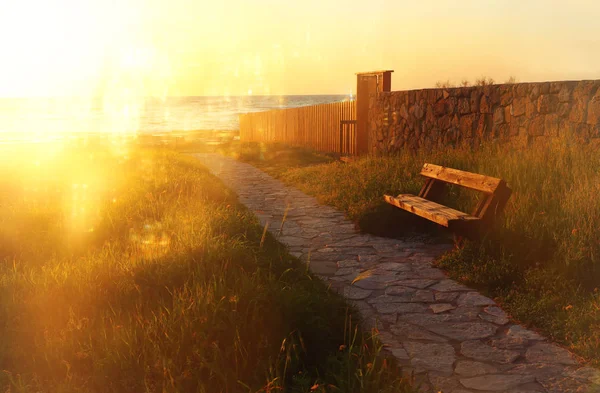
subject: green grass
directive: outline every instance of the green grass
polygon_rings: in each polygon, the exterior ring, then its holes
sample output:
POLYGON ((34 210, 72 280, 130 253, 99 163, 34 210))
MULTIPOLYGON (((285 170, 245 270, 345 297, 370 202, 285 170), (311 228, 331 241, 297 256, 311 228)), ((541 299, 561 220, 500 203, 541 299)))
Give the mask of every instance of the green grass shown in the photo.
POLYGON ((308 392, 403 392, 411 389, 395 364, 383 358, 375 332, 359 333, 355 312, 262 229, 254 216, 238 203, 236 196, 192 158, 163 150, 146 150, 120 145, 94 147, 26 149, 1 163, 0 174, 0 384, 6 392, 308 392))
MULTIPOLYGON (((392 157, 369 157, 347 164, 335 162, 315 166, 313 162, 287 169, 276 161, 266 164, 257 158, 257 154, 247 154, 244 158, 326 203, 345 211, 365 232, 394 237, 402 237, 415 233, 435 234, 437 238, 449 237, 440 228, 417 217, 385 204, 382 199, 382 194, 418 193, 423 180, 417 175, 423 163, 427 162, 503 178, 514 191, 502 219, 484 240, 477 242, 467 242, 464 248, 449 253, 438 262, 451 276, 479 289, 496 298, 515 319, 542 331, 553 339, 569 346, 576 352, 596 364, 600 364, 600 296, 597 288, 600 283, 600 157, 593 146, 570 145, 563 140, 552 145, 525 149, 514 149, 489 146, 476 151, 460 148, 414 153, 405 152, 392 157), (269 166, 279 166, 278 170, 270 170, 269 166)), ((476 201, 476 194, 468 190, 451 187, 444 203, 468 212, 476 201)), ((296 158, 310 154, 305 151, 296 158)), ((246 150, 259 150, 250 146, 246 150)))

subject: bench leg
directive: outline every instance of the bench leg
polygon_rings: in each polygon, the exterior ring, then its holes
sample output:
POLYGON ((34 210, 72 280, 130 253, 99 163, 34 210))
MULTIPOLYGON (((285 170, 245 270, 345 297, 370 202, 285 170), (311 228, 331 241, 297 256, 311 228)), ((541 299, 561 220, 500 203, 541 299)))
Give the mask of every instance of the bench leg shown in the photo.
POLYGON ((465 237, 459 234, 455 233, 454 232, 453 237, 454 249, 457 250, 462 248, 466 239, 465 237))

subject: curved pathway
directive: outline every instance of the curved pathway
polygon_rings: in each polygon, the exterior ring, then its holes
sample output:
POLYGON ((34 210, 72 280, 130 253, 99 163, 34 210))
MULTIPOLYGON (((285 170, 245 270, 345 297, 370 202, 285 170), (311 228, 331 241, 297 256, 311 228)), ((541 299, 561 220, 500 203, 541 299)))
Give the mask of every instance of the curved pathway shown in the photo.
POLYGON ((386 349, 405 366, 404 371, 413 375, 423 392, 464 393, 500 392, 515 393, 600 392, 600 371, 581 365, 571 353, 541 336, 514 323, 492 300, 450 279, 440 270, 432 266, 432 260, 449 249, 450 245, 437 245, 383 238, 358 233, 342 213, 330 207, 321 205, 313 198, 292 187, 287 186, 253 166, 215 154, 196 154, 197 158, 239 195, 240 201, 253 211, 264 225, 283 243, 287 244, 292 254, 309 263, 310 269, 337 290, 356 306, 369 326, 377 326, 386 349), (361 279, 351 284, 360 273, 361 279))

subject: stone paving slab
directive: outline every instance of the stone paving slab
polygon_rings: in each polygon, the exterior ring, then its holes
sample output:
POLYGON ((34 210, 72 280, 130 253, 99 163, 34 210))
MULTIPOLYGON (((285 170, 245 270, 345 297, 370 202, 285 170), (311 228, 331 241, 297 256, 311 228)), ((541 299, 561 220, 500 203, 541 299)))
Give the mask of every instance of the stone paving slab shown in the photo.
POLYGON ((312 271, 356 306, 368 326, 377 326, 387 351, 403 365, 406 373, 412 373, 423 392, 464 393, 503 392, 510 393, 558 392, 600 393, 600 370, 582 365, 568 350, 548 341, 538 334, 513 323, 494 301, 465 286, 447 278, 443 272, 431 265, 435 258, 449 250, 450 246, 383 238, 358 233, 344 214, 331 207, 320 205, 316 199, 282 183, 253 166, 215 154, 196 154, 197 158, 239 195, 239 200, 255 213, 262 224, 282 242, 288 246, 291 253, 307 263, 312 271), (351 284, 359 274, 361 279, 351 284))

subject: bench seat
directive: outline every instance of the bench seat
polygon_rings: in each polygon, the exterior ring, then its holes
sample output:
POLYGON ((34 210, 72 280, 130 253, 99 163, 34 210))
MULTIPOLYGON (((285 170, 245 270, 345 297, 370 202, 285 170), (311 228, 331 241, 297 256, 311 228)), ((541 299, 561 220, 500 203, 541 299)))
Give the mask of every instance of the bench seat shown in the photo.
POLYGON ((480 218, 448 207, 415 195, 407 194, 401 194, 396 197, 385 195, 385 201, 390 204, 439 224, 445 227, 451 228, 461 226, 469 225, 469 223, 475 224, 480 218))
POLYGON ((394 206, 436 223, 449 229, 455 234, 455 238, 460 239, 464 237, 479 238, 493 226, 493 222, 502 212, 512 192, 505 181, 501 179, 427 163, 425 163, 420 173, 426 180, 418 195, 402 194, 395 197, 388 195, 384 195, 385 201, 394 206), (456 210, 438 203, 443 200, 443 195, 448 184, 457 186, 477 191, 481 194, 478 202, 471 214, 456 210))

